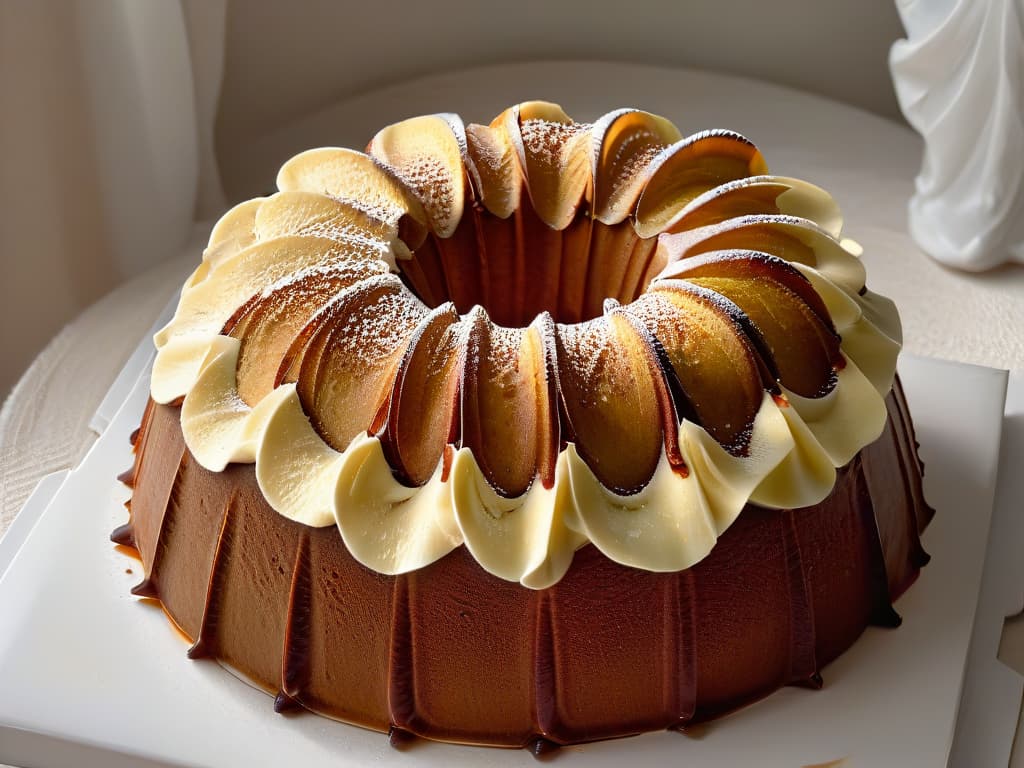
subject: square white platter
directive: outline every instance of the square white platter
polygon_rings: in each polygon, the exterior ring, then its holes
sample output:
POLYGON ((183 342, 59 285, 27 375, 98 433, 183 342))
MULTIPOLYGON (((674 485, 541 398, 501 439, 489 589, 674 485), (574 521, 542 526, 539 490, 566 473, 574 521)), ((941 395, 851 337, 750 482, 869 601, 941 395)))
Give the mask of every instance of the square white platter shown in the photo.
MULTIPOLYGON (((128 436, 137 425, 146 399, 148 378, 144 371, 83 463, 69 474, 8 565, 0 565, 0 759, 23 765, 71 766, 162 765, 234 766, 271 765, 338 766, 380 764, 412 766, 532 765, 527 752, 419 743, 400 753, 391 749, 385 736, 309 715, 274 715, 269 697, 240 682, 213 663, 187 660, 183 640, 171 630, 162 612, 131 597, 128 589, 142 577, 137 563, 116 551, 107 539, 111 530, 125 520, 126 490, 113 478, 131 463, 128 436)), ((789 688, 709 726, 698 739, 665 732, 561 750, 555 762, 569 766, 657 765, 798 767, 840 760, 843 766, 948 766, 955 732, 977 608, 992 517, 1006 385, 1005 372, 905 356, 900 367, 926 464, 926 495, 938 512, 923 541, 934 560, 896 607, 905 620, 898 631, 869 628, 853 648, 824 670, 825 686, 820 692, 789 688)), ((957 744, 969 744, 974 735, 957 733, 957 744)))

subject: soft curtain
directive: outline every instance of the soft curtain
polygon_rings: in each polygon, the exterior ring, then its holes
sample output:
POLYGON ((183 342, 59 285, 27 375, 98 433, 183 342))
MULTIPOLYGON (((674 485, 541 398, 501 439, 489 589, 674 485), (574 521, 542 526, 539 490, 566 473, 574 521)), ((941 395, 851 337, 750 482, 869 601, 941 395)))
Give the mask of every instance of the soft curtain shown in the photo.
POLYGON ((226 0, 73 0, 36 2, 16 0, 0 4, 0 91, 4 98, 0 137, 3 164, 0 173, 0 343, 0 400, 43 345, 73 316, 117 284, 176 253, 188 237, 197 218, 213 217, 224 204, 212 151, 213 125, 221 78, 226 0))

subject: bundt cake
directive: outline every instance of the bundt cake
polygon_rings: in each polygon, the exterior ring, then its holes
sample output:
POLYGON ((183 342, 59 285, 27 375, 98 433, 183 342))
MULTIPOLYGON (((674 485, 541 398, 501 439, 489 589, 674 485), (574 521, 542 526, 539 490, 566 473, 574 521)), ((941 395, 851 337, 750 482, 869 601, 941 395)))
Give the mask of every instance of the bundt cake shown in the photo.
POLYGON ((134 593, 157 598, 192 644, 188 655, 213 657, 276 696, 277 709, 299 707, 384 732, 466 743, 543 748, 690 724, 728 712, 787 684, 820 685, 819 670, 851 644, 868 624, 897 624, 892 604, 927 560, 918 537, 929 519, 909 413, 895 371, 901 329, 893 303, 867 290, 863 264, 839 238, 841 215, 829 194, 801 180, 770 175, 759 151, 741 135, 717 129, 685 137, 664 118, 629 108, 612 112, 591 124, 575 123, 555 104, 532 102, 509 108, 489 125, 467 125, 453 114, 417 117, 382 129, 363 153, 330 147, 303 152, 281 167, 275 194, 240 204, 222 217, 170 323, 157 334, 150 402, 135 441, 129 521, 113 538, 138 549, 147 574, 134 593))

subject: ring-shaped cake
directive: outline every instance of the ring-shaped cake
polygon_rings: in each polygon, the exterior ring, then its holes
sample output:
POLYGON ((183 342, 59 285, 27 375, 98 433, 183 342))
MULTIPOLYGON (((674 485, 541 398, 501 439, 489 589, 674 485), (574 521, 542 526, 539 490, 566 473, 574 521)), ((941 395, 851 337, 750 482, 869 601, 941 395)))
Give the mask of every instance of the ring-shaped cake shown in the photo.
POLYGON ((901 329, 893 303, 867 290, 863 265, 840 236, 839 208, 826 192, 803 181, 770 175, 757 148, 736 133, 712 130, 684 138, 668 120, 637 110, 612 111, 592 124, 575 123, 555 105, 531 101, 506 110, 488 126, 466 125, 453 114, 414 118, 380 130, 364 153, 330 148, 301 153, 280 169, 277 194, 237 205, 215 226, 203 261, 185 284, 175 317, 157 336, 152 395, 137 441, 130 520, 114 537, 139 549, 147 575, 135 592, 157 598, 193 643, 191 656, 211 655, 276 695, 279 708, 296 705, 367 727, 452 741, 538 748, 689 724, 723 713, 790 683, 817 683, 819 668, 847 648, 868 623, 895 623, 891 605, 926 561, 918 536, 929 519, 909 414, 894 373, 901 329))

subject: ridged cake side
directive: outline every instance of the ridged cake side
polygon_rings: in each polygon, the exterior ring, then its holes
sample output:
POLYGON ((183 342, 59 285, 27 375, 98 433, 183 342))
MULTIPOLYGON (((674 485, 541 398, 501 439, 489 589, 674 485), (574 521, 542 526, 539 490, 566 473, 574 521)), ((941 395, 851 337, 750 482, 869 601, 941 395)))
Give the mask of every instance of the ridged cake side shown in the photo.
POLYGON ((715 717, 790 684, 820 686, 819 670, 845 650, 870 623, 891 626, 900 621, 891 606, 927 560, 918 535, 933 514, 922 498, 921 475, 909 414, 898 383, 886 402, 889 414, 883 434, 840 471, 833 492, 820 504, 807 509, 771 510, 748 505, 709 555, 694 567, 675 573, 656 573, 615 564, 592 546, 581 548, 568 575, 551 588, 532 590, 487 574, 463 547, 413 573, 385 577, 356 563, 332 529, 308 527, 277 514, 267 505, 250 465, 233 465, 218 474, 202 468, 190 454, 181 435, 179 408, 151 403, 137 437, 135 467, 123 478, 134 487, 128 524, 115 533, 116 540, 138 548, 147 577, 133 592, 156 598, 193 643, 189 656, 216 658, 277 697, 278 709, 296 706, 373 729, 459 742, 540 748, 692 724, 715 717))

